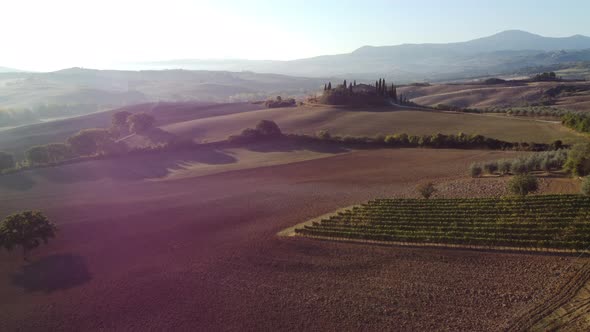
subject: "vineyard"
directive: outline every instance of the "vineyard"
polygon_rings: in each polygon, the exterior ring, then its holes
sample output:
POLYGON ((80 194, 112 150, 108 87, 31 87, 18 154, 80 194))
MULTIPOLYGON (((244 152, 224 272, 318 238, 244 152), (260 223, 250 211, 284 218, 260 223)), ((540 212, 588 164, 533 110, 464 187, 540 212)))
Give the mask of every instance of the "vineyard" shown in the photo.
POLYGON ((295 234, 314 237, 412 243, 443 244, 463 246, 507 247, 534 250, 538 249, 587 250, 590 245, 590 197, 578 195, 545 195, 525 197, 457 199, 379 199, 354 207, 321 220, 295 229, 295 234))

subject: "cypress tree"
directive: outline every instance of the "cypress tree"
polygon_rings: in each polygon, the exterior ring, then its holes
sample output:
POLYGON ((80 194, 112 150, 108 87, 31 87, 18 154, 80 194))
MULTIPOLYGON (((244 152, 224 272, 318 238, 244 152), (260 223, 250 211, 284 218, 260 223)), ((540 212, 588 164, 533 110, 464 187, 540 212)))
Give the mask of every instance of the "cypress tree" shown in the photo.
POLYGON ((347 88, 347 82, 348 81, 344 80, 343 85, 344 88, 347 88))
POLYGON ((395 86, 393 86, 392 97, 394 100, 395 101, 397 102, 398 101, 397 90, 395 86))
POLYGON ((327 84, 325 84, 324 87, 324 91, 328 90, 327 89, 327 84))
POLYGON ((329 92, 332 88, 331 86, 331 82, 328 83, 328 87, 327 88, 329 92))
POLYGON ((354 86, 358 85, 356 84, 356 80, 354 80, 353 85, 354 86))
POLYGON ((377 80, 375 83, 376 92, 378 92, 379 91, 378 82, 377 80))
POLYGON ((349 91, 352 96, 353 93, 353 87, 352 83, 349 83, 349 91))

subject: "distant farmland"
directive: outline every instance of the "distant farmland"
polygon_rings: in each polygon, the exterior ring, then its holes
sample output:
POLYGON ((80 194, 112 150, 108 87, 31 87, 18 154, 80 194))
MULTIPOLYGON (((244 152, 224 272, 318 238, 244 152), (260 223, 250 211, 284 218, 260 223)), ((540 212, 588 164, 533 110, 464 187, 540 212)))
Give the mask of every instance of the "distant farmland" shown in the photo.
POLYGON ((571 143, 586 139, 584 137, 564 127, 558 123, 537 121, 533 119, 518 119, 484 115, 418 111, 405 108, 343 108, 324 106, 303 106, 294 108, 267 109, 174 123, 163 127, 167 131, 185 137, 210 141, 221 140, 248 127, 252 127, 261 119, 274 120, 286 133, 314 134, 321 130, 328 130, 332 135, 371 136, 382 134, 406 133, 410 135, 455 134, 462 132, 468 134, 478 134, 507 141, 549 143, 559 139, 566 143, 571 143))

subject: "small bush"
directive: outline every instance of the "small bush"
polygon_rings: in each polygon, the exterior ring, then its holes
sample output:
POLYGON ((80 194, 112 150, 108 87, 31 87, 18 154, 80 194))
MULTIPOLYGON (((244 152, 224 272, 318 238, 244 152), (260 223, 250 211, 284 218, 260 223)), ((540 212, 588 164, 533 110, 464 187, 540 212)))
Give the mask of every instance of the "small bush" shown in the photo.
POLYGON ((483 171, 481 165, 476 163, 474 163, 470 165, 469 170, 471 177, 478 177, 482 175, 483 171))
POLYGON ((536 177, 528 174, 522 175, 516 175, 510 180, 508 184, 508 188, 511 193, 522 196, 525 196, 532 192, 538 191, 538 181, 536 177))
POLYGON ((432 182, 428 182, 428 183, 418 185, 416 189, 420 194, 423 198, 428 199, 437 191, 432 182))

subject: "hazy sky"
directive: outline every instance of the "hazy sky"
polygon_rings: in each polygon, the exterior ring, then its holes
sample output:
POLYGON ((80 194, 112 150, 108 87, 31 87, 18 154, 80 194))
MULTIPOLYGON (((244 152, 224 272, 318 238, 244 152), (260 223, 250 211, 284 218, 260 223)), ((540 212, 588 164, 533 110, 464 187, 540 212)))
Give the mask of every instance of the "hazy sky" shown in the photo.
POLYGON ((163 1, 101 0, 0 0, 0 29, 1 33, 0 66, 12 67, 30 70, 53 70, 76 66, 96 68, 119 67, 122 62, 194 58, 291 59, 326 54, 346 53, 364 45, 389 45, 409 43, 462 41, 493 34, 506 29, 520 29, 547 36, 590 35, 590 0, 499 0, 489 1, 463 0, 373 0, 299 1, 261 0, 167 0, 163 1))

